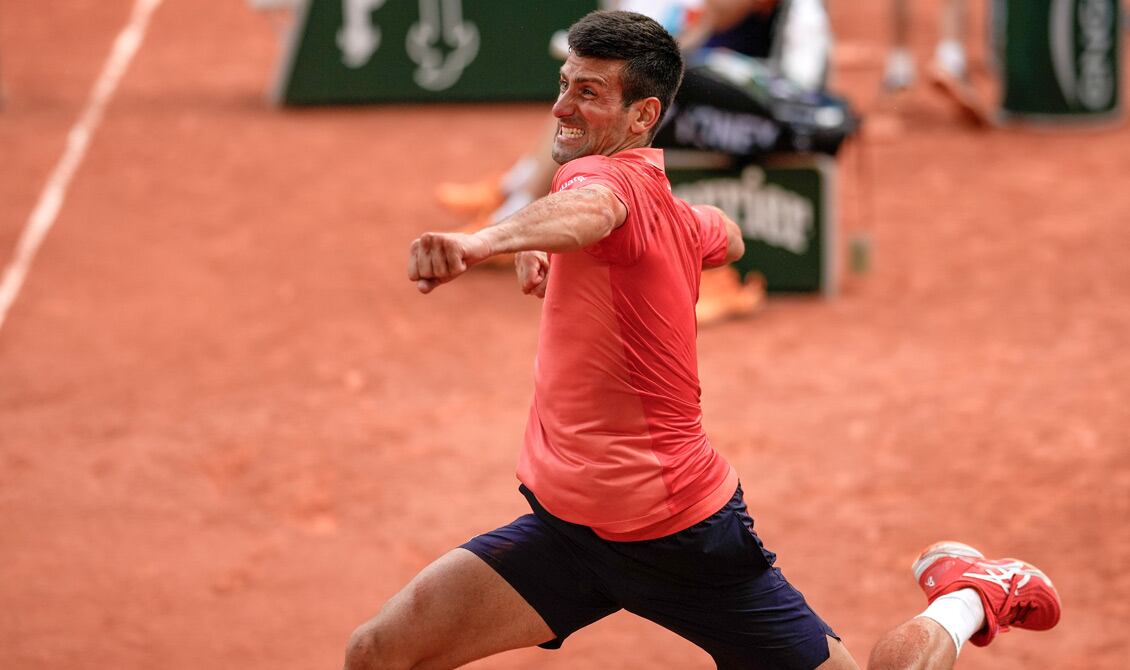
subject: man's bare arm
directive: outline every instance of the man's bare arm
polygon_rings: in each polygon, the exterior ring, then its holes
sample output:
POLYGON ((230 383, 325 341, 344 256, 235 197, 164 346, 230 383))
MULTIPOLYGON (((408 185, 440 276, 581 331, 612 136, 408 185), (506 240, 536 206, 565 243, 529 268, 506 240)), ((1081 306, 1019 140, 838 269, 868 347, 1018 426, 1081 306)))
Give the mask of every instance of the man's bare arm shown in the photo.
POLYGON ((485 240, 494 254, 534 250, 550 252, 567 252, 580 250, 605 238, 626 219, 627 209, 611 190, 600 184, 551 194, 538 200, 497 224, 481 230, 475 234, 485 240))
POLYGON ((551 194, 538 200, 501 222, 470 235, 457 233, 426 233, 412 243, 409 253, 408 275, 422 293, 428 293, 440 284, 453 280, 475 264, 495 254, 526 251, 567 252, 582 249, 605 238, 627 218, 627 208, 611 190, 600 184, 551 194))
POLYGON ((725 260, 717 264, 708 264, 704 263, 704 268, 720 267, 720 266, 731 263, 741 258, 744 254, 745 249, 744 245, 744 241, 740 227, 731 219, 722 210, 712 206, 699 205, 698 207, 707 207, 718 213, 722 218, 726 229, 727 241, 726 255, 725 260))

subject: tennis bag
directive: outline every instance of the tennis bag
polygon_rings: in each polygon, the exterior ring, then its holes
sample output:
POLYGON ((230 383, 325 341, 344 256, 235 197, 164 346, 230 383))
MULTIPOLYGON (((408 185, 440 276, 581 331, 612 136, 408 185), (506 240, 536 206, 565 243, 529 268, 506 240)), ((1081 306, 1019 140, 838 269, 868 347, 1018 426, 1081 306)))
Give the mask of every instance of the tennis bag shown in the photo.
POLYGON ((834 156, 846 138, 858 132, 859 118, 846 99, 827 91, 806 91, 779 74, 765 60, 753 58, 725 49, 713 49, 689 64, 681 87, 653 142, 653 146, 674 149, 690 149, 719 152, 745 160, 754 160, 772 153, 818 152, 834 156))

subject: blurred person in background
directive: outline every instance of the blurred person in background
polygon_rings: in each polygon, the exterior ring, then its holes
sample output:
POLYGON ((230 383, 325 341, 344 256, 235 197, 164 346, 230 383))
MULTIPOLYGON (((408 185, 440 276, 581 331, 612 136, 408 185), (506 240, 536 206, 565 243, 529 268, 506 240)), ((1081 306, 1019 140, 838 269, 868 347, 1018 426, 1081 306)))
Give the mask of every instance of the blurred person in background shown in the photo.
MULTIPOLYGON (((622 0, 610 8, 637 12, 655 19, 676 37, 688 61, 687 73, 673 105, 658 129, 656 147, 721 152, 748 163, 777 152, 822 151, 834 155, 843 139, 853 130, 854 118, 844 102, 829 95, 826 90, 833 40, 829 21, 822 0, 622 0), (780 110, 830 105, 841 117, 835 128, 821 129, 780 110)), ((518 159, 500 178, 466 184, 449 182, 438 186, 437 197, 444 207, 473 219, 464 229, 472 231, 498 222, 546 193, 556 167, 549 154, 557 124, 551 123, 532 149, 518 159)), ((700 326, 754 313, 765 303, 765 283, 758 273, 748 273, 744 284, 735 269, 726 267, 704 275, 698 311, 700 326)), ((563 60, 568 54, 560 32, 551 40, 550 51, 563 60)), ((510 259, 502 256, 494 263, 509 264, 510 259)))
MULTIPOLYGON (((943 0, 939 21, 938 39, 931 62, 927 65, 926 74, 931 84, 956 104, 964 117, 974 125, 985 126, 990 124, 990 112, 971 84, 966 48, 969 16, 967 0, 943 0)), ((892 44, 887 56, 882 81, 883 92, 890 94, 897 93, 910 87, 916 79, 916 62, 910 47, 911 13, 910 0, 890 0, 892 44)))

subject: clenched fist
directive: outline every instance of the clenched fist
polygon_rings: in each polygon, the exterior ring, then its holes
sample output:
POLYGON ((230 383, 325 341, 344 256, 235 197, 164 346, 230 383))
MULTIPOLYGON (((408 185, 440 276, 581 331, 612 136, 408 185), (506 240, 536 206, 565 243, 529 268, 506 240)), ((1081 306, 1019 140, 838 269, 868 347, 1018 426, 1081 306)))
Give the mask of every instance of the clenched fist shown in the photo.
POLYGON ((455 279, 469 268, 487 258, 491 255, 489 244, 478 236, 461 233, 425 233, 411 243, 409 251, 408 278, 417 283, 418 290, 423 293, 429 293, 437 286, 455 279))
POLYGON ((520 287, 523 293, 536 296, 544 299, 548 280, 549 262, 547 253, 540 251, 523 251, 516 255, 515 262, 517 275, 520 287))

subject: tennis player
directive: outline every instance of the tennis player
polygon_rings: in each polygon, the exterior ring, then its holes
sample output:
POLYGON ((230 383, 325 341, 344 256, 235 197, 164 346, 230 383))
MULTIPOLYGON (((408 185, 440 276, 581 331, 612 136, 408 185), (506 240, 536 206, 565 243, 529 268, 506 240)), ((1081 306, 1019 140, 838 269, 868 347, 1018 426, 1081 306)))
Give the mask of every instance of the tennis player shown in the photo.
MULTIPOLYGON (((720 667, 798 670, 857 668, 845 645, 774 565, 775 557, 756 535, 735 470, 710 445, 701 422, 694 308, 702 269, 732 261, 744 252, 740 230, 719 209, 691 206, 671 194, 660 150, 648 148, 657 124, 678 88, 683 65, 676 41, 650 18, 627 12, 594 12, 569 29, 570 53, 560 72, 560 94, 552 110, 559 125, 552 151, 560 165, 550 193, 498 224, 473 234, 427 233, 411 244, 407 274, 425 294, 495 254, 516 252, 520 289, 544 298, 535 372, 535 391, 516 473, 532 513, 474 538, 429 565, 353 634, 346 653, 347 669, 451 668, 509 649, 536 645, 555 650, 575 631, 623 608, 665 627, 705 649, 720 667)), ((1010 625, 1040 629, 1056 624, 1059 602, 1044 573, 1020 561, 989 561, 967 545, 943 543, 928 548, 914 568, 932 604, 924 616, 913 618, 882 639, 871 660, 875 668, 949 668, 966 638, 983 645, 1010 625)))

